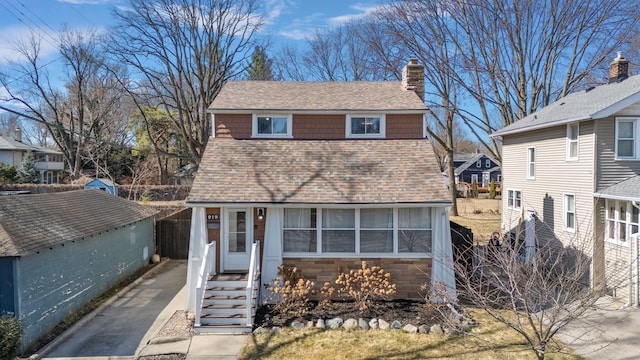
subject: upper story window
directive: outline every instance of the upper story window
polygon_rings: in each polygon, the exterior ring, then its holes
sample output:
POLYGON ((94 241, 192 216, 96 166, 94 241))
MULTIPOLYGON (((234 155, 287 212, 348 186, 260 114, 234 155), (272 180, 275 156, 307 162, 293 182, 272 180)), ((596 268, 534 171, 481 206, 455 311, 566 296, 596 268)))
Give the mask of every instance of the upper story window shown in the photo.
POLYGON ((579 127, 578 122, 574 124, 567 124, 567 139, 566 160, 578 160, 578 155, 579 127))
POLYGON ((485 162, 485 166, 486 168, 490 168, 491 164, 491 160, 490 159, 486 159, 485 162))
POLYGON ((536 178, 535 177, 535 147, 529 147, 527 150, 527 178, 532 179, 536 178))
POLYGON ((481 168, 482 166, 482 161, 480 158, 478 161, 477 159, 476 166, 477 168, 481 168))
POLYGON ((258 115, 254 114, 252 124, 252 137, 291 137, 292 131, 292 124, 291 115, 274 115, 260 114, 258 115))
POLYGON ((621 159, 636 159, 638 152, 637 150, 638 142, 636 138, 637 119, 619 118, 616 121, 615 138, 616 142, 615 147, 616 158, 621 159))
POLYGON ((353 115, 348 115, 346 119, 346 137, 361 138, 385 138, 385 128, 386 128, 384 115, 360 114, 355 114, 353 115))

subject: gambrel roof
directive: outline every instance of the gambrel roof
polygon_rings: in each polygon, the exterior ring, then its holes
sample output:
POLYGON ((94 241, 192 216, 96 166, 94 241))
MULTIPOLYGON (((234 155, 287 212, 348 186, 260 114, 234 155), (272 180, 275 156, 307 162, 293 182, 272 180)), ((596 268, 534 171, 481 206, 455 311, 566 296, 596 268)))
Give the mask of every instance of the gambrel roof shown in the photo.
POLYGON ((366 112, 426 112, 427 108, 419 97, 414 91, 404 89, 400 82, 291 82, 269 81, 228 81, 209 107, 215 112, 235 112, 239 111, 250 112, 286 111, 291 112, 337 112, 344 113, 349 111, 366 112))
POLYGON ((269 139, 237 140, 225 138, 211 138, 207 146, 186 204, 207 203, 211 204, 240 203, 337 204, 386 204, 415 203, 450 204, 450 198, 439 170, 430 142, 426 139, 402 140, 284 140, 269 139))
POLYGON ((615 82, 570 94, 502 129, 495 132, 492 136, 502 136, 553 126, 586 120, 605 118, 619 111, 640 100, 640 75, 636 75, 619 82, 615 82))
POLYGON ((151 208, 120 198, 99 190, 77 190, 73 191, 43 194, 0 196, 0 256, 23 256, 40 250, 72 241, 120 227, 154 216, 158 212, 151 208))

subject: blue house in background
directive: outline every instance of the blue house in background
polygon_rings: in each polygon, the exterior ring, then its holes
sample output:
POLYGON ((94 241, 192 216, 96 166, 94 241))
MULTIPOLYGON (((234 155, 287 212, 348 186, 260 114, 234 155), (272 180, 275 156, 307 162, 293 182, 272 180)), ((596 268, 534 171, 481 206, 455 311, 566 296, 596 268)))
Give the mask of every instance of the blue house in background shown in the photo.
POLYGON ((103 178, 99 178, 93 180, 85 185, 83 189, 96 189, 101 190, 113 195, 118 196, 118 184, 113 183, 110 179, 103 178))

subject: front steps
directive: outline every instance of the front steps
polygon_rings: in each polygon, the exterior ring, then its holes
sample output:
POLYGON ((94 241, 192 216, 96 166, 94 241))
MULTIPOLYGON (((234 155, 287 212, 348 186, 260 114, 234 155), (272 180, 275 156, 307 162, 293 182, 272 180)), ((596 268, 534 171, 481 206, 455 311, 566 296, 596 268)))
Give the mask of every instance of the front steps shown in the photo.
MULTIPOLYGON (((246 289, 248 278, 248 274, 244 273, 227 273, 211 276, 209 278, 203 300, 200 319, 200 326, 195 327, 196 333, 210 333, 231 334, 250 333, 252 330, 252 326, 247 326, 247 316, 246 289)), ((257 305, 257 299, 254 297, 251 302, 252 306, 251 312, 253 318, 255 315, 255 309, 257 305)))

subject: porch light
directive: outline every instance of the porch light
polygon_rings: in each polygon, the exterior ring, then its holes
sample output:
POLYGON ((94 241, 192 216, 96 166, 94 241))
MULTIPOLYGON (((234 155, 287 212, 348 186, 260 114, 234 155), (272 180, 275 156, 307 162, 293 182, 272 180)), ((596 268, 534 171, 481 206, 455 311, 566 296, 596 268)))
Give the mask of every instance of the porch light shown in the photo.
POLYGON ((258 221, 263 221, 264 219, 264 208, 258 208, 257 215, 257 217, 258 221))

